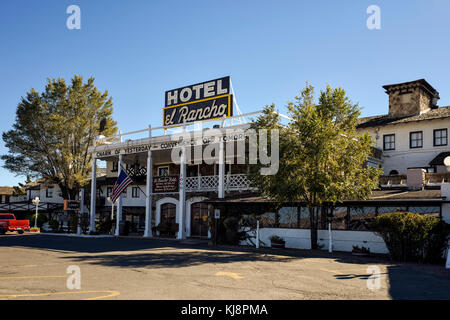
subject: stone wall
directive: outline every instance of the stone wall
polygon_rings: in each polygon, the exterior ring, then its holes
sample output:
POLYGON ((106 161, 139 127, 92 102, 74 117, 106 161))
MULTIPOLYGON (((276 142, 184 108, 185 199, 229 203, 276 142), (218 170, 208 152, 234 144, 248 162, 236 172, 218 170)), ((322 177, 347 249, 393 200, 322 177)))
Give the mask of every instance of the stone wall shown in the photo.
POLYGON ((431 98, 421 87, 410 88, 408 89, 404 89, 400 86, 389 89, 388 95, 389 93, 389 116, 403 116, 423 113, 430 108, 431 98))

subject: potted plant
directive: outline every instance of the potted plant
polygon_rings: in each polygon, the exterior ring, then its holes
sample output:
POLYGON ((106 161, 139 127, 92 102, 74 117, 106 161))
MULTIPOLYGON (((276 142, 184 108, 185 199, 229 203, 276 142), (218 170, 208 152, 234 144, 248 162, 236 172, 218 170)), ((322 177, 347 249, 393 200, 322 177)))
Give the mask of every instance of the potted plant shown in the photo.
POLYGON ((285 240, 279 236, 277 235, 273 235, 269 238, 271 242, 271 247, 274 248, 285 248, 285 240))
POLYGON ((370 254, 370 248, 363 247, 365 246, 360 247, 356 245, 353 246, 352 255, 365 256, 366 256, 370 254))

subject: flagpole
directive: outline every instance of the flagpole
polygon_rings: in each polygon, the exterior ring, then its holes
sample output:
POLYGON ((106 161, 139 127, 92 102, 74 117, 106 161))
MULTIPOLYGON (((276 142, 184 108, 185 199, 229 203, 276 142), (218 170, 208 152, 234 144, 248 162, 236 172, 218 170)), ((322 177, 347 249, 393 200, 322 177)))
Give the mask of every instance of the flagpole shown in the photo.
MULTIPOLYGON (((111 202, 112 207, 111 214, 111 225, 113 220, 114 218, 114 202, 110 199, 112 198, 108 197, 107 200, 111 202)), ((111 226, 110 234, 112 231, 112 229, 113 225, 112 224, 111 226)))
MULTIPOLYGON (((128 175, 128 176, 133 183, 133 184, 137 186, 139 190, 143 193, 146 198, 147 198, 147 194, 140 188, 139 184, 135 183, 133 179, 128 175)), ((120 165, 121 169, 126 172, 126 170, 124 170, 122 165, 120 165)))

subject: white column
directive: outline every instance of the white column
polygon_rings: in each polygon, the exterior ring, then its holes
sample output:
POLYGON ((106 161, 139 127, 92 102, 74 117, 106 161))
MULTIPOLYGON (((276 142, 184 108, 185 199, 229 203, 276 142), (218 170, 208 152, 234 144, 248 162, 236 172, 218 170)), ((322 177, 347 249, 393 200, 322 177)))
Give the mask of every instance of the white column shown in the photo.
POLYGON ((225 168, 224 149, 224 145, 222 141, 222 139, 219 143, 219 179, 218 194, 218 198, 224 198, 225 190, 225 180, 224 182, 225 176, 225 168))
POLYGON ((95 232, 95 224, 96 194, 96 171, 97 159, 93 157, 92 164, 92 168, 91 189, 90 210, 90 224, 89 231, 91 232, 95 232))
POLYGON ((77 229, 77 234, 81 234, 81 222, 83 221, 84 215, 84 188, 81 188, 80 191, 79 195, 80 199, 80 214, 77 229))
POLYGON ((148 151, 147 160, 147 166, 146 189, 146 193, 147 197, 146 199, 145 226, 144 237, 151 237, 152 235, 152 228, 151 224, 152 216, 152 151, 148 151))
MULTIPOLYGON (((120 221, 122 218, 122 194, 121 194, 118 199, 117 205, 116 220, 116 225, 115 236, 119 236, 119 225, 120 221)), ((123 155, 121 154, 119 155, 118 168, 118 176, 119 176, 122 169, 123 159, 123 155)))
POLYGON ((185 186, 186 172, 185 149, 183 146, 180 161, 180 173, 179 180, 180 178, 179 195, 179 229, 177 237, 179 239, 185 239, 185 233, 184 228, 185 230, 186 208, 186 191, 185 186))

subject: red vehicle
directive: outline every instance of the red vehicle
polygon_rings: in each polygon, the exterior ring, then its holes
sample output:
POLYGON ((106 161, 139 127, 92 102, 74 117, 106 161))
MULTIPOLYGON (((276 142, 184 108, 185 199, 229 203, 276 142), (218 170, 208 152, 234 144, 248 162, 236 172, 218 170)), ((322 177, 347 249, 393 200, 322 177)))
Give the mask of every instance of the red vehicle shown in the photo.
POLYGON ((30 227, 29 220, 16 220, 16 218, 14 214, 8 213, 0 213, 0 233, 4 233, 7 231, 16 231, 20 234, 23 234, 25 230, 26 231, 30 229, 30 227))

